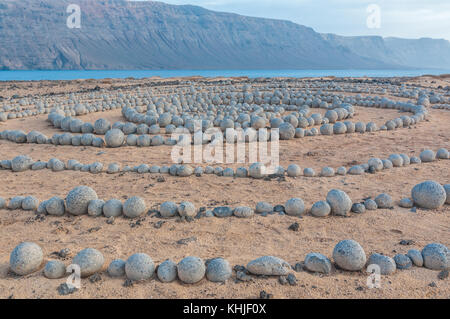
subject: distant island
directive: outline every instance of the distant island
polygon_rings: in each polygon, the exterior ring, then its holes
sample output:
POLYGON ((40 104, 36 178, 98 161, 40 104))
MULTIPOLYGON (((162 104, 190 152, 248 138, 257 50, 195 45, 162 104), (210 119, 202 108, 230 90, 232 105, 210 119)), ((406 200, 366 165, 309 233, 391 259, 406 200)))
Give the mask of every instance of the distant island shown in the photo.
POLYGON ((185 69, 386 69, 429 68, 450 69, 450 42, 446 40, 425 38, 414 40, 373 36, 350 37, 317 33, 311 28, 287 21, 243 16, 235 14, 210 11, 200 7, 188 5, 177 6, 153 1, 130 2, 123 0, 30 0, 12 1, 0 0, 0 70, 119 70, 134 69, 138 70, 185 69), (81 28, 70 28, 65 24, 69 15, 65 10, 73 2, 81 7, 81 28))

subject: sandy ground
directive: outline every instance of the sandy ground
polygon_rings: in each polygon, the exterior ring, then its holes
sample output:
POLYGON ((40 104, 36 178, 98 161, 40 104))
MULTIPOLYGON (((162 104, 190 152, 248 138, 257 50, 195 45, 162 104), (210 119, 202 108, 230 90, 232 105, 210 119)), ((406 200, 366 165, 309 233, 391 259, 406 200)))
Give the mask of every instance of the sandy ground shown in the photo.
MULTIPOLYGON (((153 226, 160 218, 146 215, 136 227, 134 220, 119 218, 110 226, 104 217, 46 216, 44 220, 36 219, 34 212, 0 210, 0 298, 257 298, 262 289, 277 298, 450 298, 450 279, 438 280, 436 271, 415 267, 381 279, 381 289, 367 289, 367 274, 362 272, 352 273, 334 269, 330 275, 324 276, 295 271, 298 286, 280 285, 277 278, 257 279, 252 282, 235 282, 234 277, 225 284, 217 284, 204 280, 194 285, 185 285, 178 282, 167 284, 152 280, 136 284, 132 287, 122 287, 124 279, 113 279, 103 272, 101 282, 93 283, 84 278, 80 291, 65 297, 59 296, 57 288, 65 279, 47 280, 40 271, 24 277, 15 276, 9 272, 9 254, 16 245, 24 241, 33 241, 42 246, 46 260, 55 259, 52 253, 68 247, 73 254, 86 247, 98 248, 105 256, 105 267, 115 258, 125 259, 135 252, 146 252, 157 264, 169 258, 177 262, 189 254, 203 258, 223 257, 233 265, 245 265, 251 260, 264 255, 279 256, 293 265, 302 261, 309 252, 319 252, 331 258, 333 247, 342 239, 354 239, 362 245, 367 255, 378 251, 392 257, 398 253, 406 253, 410 248, 422 249, 427 243, 438 242, 450 247, 450 205, 437 210, 418 210, 416 214, 397 206, 393 209, 371 211, 348 217, 315 218, 307 214, 302 218, 274 215, 254 217, 250 219, 226 218, 203 218, 189 223, 169 218, 159 229, 153 226), (297 233, 287 229, 295 221, 301 225, 297 233), (405 247, 399 244, 402 239, 413 240, 414 244, 405 247), (179 239, 196 237, 187 244, 178 244, 179 239), (429 286, 433 281, 437 287, 429 286)), ((188 199, 198 207, 255 205, 259 200, 281 205, 293 197, 301 197, 309 208, 315 201, 324 200, 329 189, 338 188, 347 192, 354 202, 386 192, 397 201, 410 195, 411 187, 424 180, 433 179, 443 184, 450 183, 450 161, 441 161, 392 169, 373 175, 320 178, 286 178, 286 181, 239 179, 211 176, 182 178, 165 175, 165 182, 157 182, 158 175, 129 173, 114 175, 73 172, 54 173, 48 170, 22 172, 0 171, 0 197, 7 199, 19 195, 34 195, 41 201, 54 196, 64 197, 77 185, 89 185, 103 199, 117 198, 122 200, 134 195, 143 197, 150 208, 158 208, 160 203, 169 200, 177 202, 188 199)), ((319 170, 325 166, 340 167, 366 162, 371 157, 385 158, 394 152, 418 156, 423 149, 450 148, 450 111, 430 109, 431 119, 412 128, 387 132, 313 137, 280 142, 280 164, 284 166, 294 163, 319 170)), ((102 162, 105 166, 112 162, 130 166, 145 163, 151 165, 171 165, 169 146, 143 148, 125 147, 118 149, 27 144, 15 144, 0 139, 0 159, 11 159, 18 154, 28 154, 35 160, 48 160, 54 157, 64 160, 76 159, 83 163, 102 162)), ((50 136, 58 131, 50 126, 43 116, 12 120, 0 124, 0 130, 10 129, 37 130, 50 136)), ((398 111, 356 107, 358 113, 353 121, 373 121, 379 125, 398 116, 398 111)), ((20 82, 15 89, 2 91, 3 97, 18 92, 39 93, 39 82, 34 82, 31 88, 20 82)), ((83 116, 82 120, 92 122, 101 117, 120 120, 120 110, 83 116)), ((448 80, 424 78, 422 86, 448 85, 448 80)), ((94 86, 103 82, 90 80, 89 85, 94 86)), ((77 83, 68 83, 68 87, 76 87, 77 83)), ((222 165, 236 167, 241 164, 222 165)))

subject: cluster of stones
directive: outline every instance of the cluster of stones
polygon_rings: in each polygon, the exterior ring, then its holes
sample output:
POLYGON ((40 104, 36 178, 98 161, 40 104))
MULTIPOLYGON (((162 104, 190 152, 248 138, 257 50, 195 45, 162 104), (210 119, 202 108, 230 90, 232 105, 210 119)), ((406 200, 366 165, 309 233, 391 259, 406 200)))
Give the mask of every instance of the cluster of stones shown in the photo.
POLYGON ((129 198, 123 203, 117 199, 113 199, 106 201, 100 200, 94 190, 86 186, 78 186, 69 192, 65 199, 56 196, 39 203, 39 200, 32 196, 17 196, 12 198, 7 205, 5 200, 0 197, 0 209, 7 207, 12 210, 16 209, 31 210, 35 211, 39 214, 47 214, 57 216, 61 216, 67 213, 78 216, 88 214, 92 216, 98 216, 103 215, 107 217, 115 217, 123 215, 129 218, 135 218, 140 216, 147 212, 146 203, 142 198, 135 196, 129 198))
MULTIPOLYGON (((48 113, 48 121, 54 126, 68 132, 61 134, 55 134, 50 138, 39 132, 3 131, 0 137, 18 143, 26 142, 44 144, 103 147, 104 146, 116 147, 124 145, 141 146, 174 145, 177 141, 154 134, 160 134, 163 127, 166 134, 170 134, 177 128, 184 128, 194 134, 212 127, 219 127, 224 131, 229 128, 257 129, 268 127, 280 129, 280 139, 291 139, 296 137, 338 134, 358 132, 362 133, 408 127, 427 118, 427 108, 432 103, 442 102, 442 95, 436 95, 424 90, 411 92, 405 89, 399 93, 398 88, 391 87, 390 92, 394 95, 406 96, 417 99, 416 103, 411 102, 396 102, 386 97, 357 96, 347 96, 326 91, 359 92, 367 93, 376 92, 386 93, 386 90, 363 90, 353 83, 348 87, 341 87, 338 82, 330 81, 320 82, 291 80, 284 83, 250 80, 251 85, 243 83, 240 88, 226 81, 224 86, 188 86, 175 88, 139 90, 130 94, 124 94, 120 92, 95 94, 77 98, 74 94, 66 96, 67 100, 55 99, 52 107, 48 101, 30 100, 24 99, 19 102, 22 107, 34 105, 36 110, 30 113, 35 115, 48 113), (414 113, 413 116, 404 116, 388 121, 379 128, 372 122, 368 123, 343 121, 354 116, 354 105, 394 109, 414 113), (92 112, 105 111, 120 108, 127 123, 119 122, 112 124, 102 117, 93 124, 84 122, 76 117, 92 112), (311 113, 311 108, 322 108, 327 110, 324 116, 319 113, 311 113), (194 123, 195 119, 201 121, 201 129, 196 129, 194 123), (111 131, 108 138, 103 139, 97 135, 104 135, 111 131), (93 101, 92 105, 83 103, 82 99, 93 101), (319 128, 306 129, 315 125, 323 125, 319 128), (163 96, 155 96, 163 91, 163 96), (73 135, 69 132, 83 134, 73 135)), ((10 113, 12 118, 17 113, 10 113)))
MULTIPOLYGON (((69 192, 65 200, 57 197, 41 202, 33 196, 17 196, 12 198, 7 205, 5 200, 0 197, 0 208, 31 210, 35 211, 39 214, 45 214, 61 216, 67 212, 73 215, 80 215, 87 214, 94 217, 103 216, 113 218, 123 215, 129 218, 136 218, 147 212, 146 203, 142 198, 133 196, 123 203, 119 199, 99 200, 94 190, 86 186, 78 186, 69 192)), ((159 216, 163 218, 179 217, 184 218, 217 217, 221 218, 235 216, 239 218, 251 218, 255 213, 264 216, 278 213, 279 215, 298 216, 304 215, 307 211, 304 201, 300 198, 291 198, 283 205, 273 205, 267 202, 257 202, 255 209, 247 206, 241 206, 233 208, 225 206, 215 208, 211 210, 197 211, 193 203, 187 201, 181 202, 178 206, 175 202, 169 201, 160 204, 159 216)), ((342 190, 333 189, 327 193, 326 200, 315 202, 309 210, 311 216, 324 217, 329 215, 346 216, 351 212, 357 214, 376 209, 390 209, 394 207, 394 201, 390 195, 383 193, 375 197, 375 199, 368 198, 359 203, 353 203, 349 196, 342 190)), ((426 209, 437 209, 446 204, 450 204, 450 184, 442 185, 434 181, 426 181, 415 186, 411 192, 411 199, 403 198, 399 203, 399 207, 411 208, 415 206, 426 209)))
MULTIPOLYGON (((132 167, 126 166, 121 169, 119 163, 110 163, 106 169, 107 174, 113 174, 121 172, 133 172, 142 174, 146 173, 159 174, 169 174, 174 176, 187 177, 193 175, 199 177, 205 174, 214 174, 218 176, 243 178, 248 177, 259 179, 272 174, 267 174, 265 166, 260 163, 254 163, 248 169, 245 167, 240 167, 236 169, 208 166, 204 168, 200 166, 194 168, 188 164, 174 164, 170 166, 163 166, 142 164, 132 167)), ((324 167, 317 175, 313 168, 305 168, 303 171, 303 176, 308 177, 331 177, 337 175, 360 175, 367 172, 374 173, 383 170, 414 164, 432 162, 438 159, 450 159, 449 150, 442 148, 435 152, 427 149, 421 152, 419 157, 410 157, 405 154, 391 154, 388 159, 371 158, 366 164, 356 165, 347 170, 347 167, 340 167, 336 170, 331 167, 324 167)), ((105 166, 101 162, 96 162, 89 164, 82 164, 73 159, 69 160, 65 163, 59 159, 53 158, 47 162, 41 161, 34 162, 28 155, 20 155, 11 160, 0 160, 0 169, 4 169, 11 170, 15 172, 22 172, 26 170, 34 170, 49 169, 55 172, 66 170, 72 170, 92 173, 97 174, 105 171, 105 166)), ((286 175, 290 177, 297 177, 302 176, 302 169, 296 164, 291 164, 286 169, 279 165, 272 175, 280 177, 286 175)))
MULTIPOLYGON (((445 246, 439 243, 432 243, 425 246, 421 251, 414 249, 409 250, 406 254, 398 254, 392 258, 375 252, 367 259, 365 251, 359 243, 353 240, 347 239, 339 242, 334 248, 332 255, 333 262, 323 254, 317 253, 309 253, 302 264, 304 270, 314 273, 330 274, 334 268, 352 272, 364 270, 365 266, 370 273, 373 265, 379 266, 380 275, 391 275, 397 270, 409 269, 413 265, 434 270, 446 270, 450 268, 450 250, 445 246)), ((204 261, 200 257, 189 256, 176 263, 168 258, 157 266, 150 256, 144 253, 135 253, 125 260, 117 259, 111 261, 106 271, 111 278, 125 278, 132 282, 141 282, 155 277, 164 283, 172 282, 178 279, 185 284, 194 284, 199 282, 205 277, 210 281, 223 283, 232 277, 233 270, 228 261, 223 258, 215 258, 204 261)), ((67 275, 65 263, 59 260, 50 260, 44 265, 44 253, 38 244, 30 242, 23 242, 14 248, 10 255, 10 270, 18 275, 24 276, 40 270, 44 266, 43 272, 44 276, 50 279, 58 279, 67 275)), ((297 283, 292 273, 297 267, 291 265, 283 259, 272 256, 263 256, 249 262, 246 266, 237 266, 233 267, 236 272, 236 279, 243 281, 253 280, 252 276, 290 276, 287 280, 294 278, 292 285, 297 283)), ((86 248, 77 253, 72 260, 72 265, 78 265, 80 269, 80 274, 83 279, 104 271, 105 259, 101 252, 93 248, 86 248)))

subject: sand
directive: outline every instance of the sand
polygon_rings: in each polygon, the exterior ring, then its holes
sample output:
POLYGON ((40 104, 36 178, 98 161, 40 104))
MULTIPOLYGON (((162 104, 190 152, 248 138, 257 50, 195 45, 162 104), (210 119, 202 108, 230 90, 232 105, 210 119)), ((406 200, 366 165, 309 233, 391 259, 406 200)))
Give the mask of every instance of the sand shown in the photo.
MULTIPOLYGON (((439 272, 416 267, 381 278, 381 289, 369 289, 366 284, 367 274, 363 272, 352 273, 334 269, 330 275, 325 276, 296 271, 298 286, 280 285, 277 278, 257 279, 252 282, 235 282, 233 278, 223 285, 204 280, 194 285, 185 285, 177 281, 169 284, 151 280, 123 288, 124 278, 114 279, 102 272, 102 281, 94 283, 84 279, 80 290, 69 296, 59 296, 57 288, 65 279, 47 280, 40 271, 24 277, 15 276, 9 270, 9 254, 16 245, 24 241, 34 241, 43 248, 45 260, 55 259, 54 252, 68 247, 73 254, 64 261, 68 266, 74 254, 86 247, 98 248, 105 256, 105 269, 112 259, 125 258, 136 252, 148 253, 157 264, 169 258, 177 262, 189 254, 203 258, 223 257, 233 265, 245 265, 251 260, 264 255, 278 256, 293 265, 304 260, 307 253, 318 252, 331 258, 333 248, 341 240, 350 238, 359 242, 368 256, 376 252, 392 256, 413 248, 421 250, 427 243, 438 242, 450 247, 450 205, 435 210, 419 210, 415 213, 397 206, 393 209, 382 209, 348 217, 315 218, 308 214, 302 218, 273 215, 248 219, 228 218, 204 218, 188 223, 169 218, 159 229, 154 226, 161 219, 146 215, 137 226, 136 221, 118 217, 113 225, 107 224, 104 217, 46 216, 44 220, 35 219, 35 212, 0 210, 0 298, 257 298, 261 290, 273 294, 274 298, 450 298, 450 281, 437 279, 439 272), (301 226, 298 233, 287 229, 295 221, 301 226), (415 241, 411 246, 399 245, 402 239, 415 241), (176 243, 182 238, 196 238, 186 244, 176 243), (433 281, 437 287, 429 286, 433 281)), ((46 170, 17 173, 0 170, 0 197, 7 199, 19 195, 34 195, 41 201, 54 196, 65 197, 73 187, 85 184, 93 188, 101 199, 116 198, 122 200, 135 195, 145 199, 149 208, 158 208, 163 201, 190 201, 198 207, 233 206, 254 206, 259 200, 281 205, 293 197, 303 198, 308 208, 316 201, 325 199, 327 192, 335 187, 346 191, 354 202, 386 192, 396 201, 410 196, 411 187, 429 178, 443 184, 450 183, 450 161, 440 161, 391 169, 372 175, 319 178, 286 178, 286 181, 239 179, 211 176, 181 178, 164 175, 165 182, 157 182, 158 175, 129 173, 110 175, 67 171, 56 173, 46 170)), ((325 166, 339 167, 365 163, 371 157, 385 158, 393 153, 405 153, 410 156, 418 156, 423 149, 450 148, 450 111, 430 109, 431 119, 411 128, 385 132, 314 137, 280 142, 280 164, 285 167, 292 163, 318 170, 325 166)), ((35 160, 46 161, 54 157, 61 160, 76 159, 83 163, 102 162, 105 166, 113 162, 132 166, 144 163, 151 165, 172 165, 169 146, 144 148, 124 147, 117 149, 27 144, 16 144, 0 139, 0 159, 10 159, 21 154, 28 154, 35 160)), ((107 80, 0 83, 3 96, 73 92, 85 88, 145 85, 163 79, 141 80, 107 80)), ((50 126, 43 115, 0 123, 0 130, 10 129, 37 130, 49 136, 60 131, 50 126)), ((395 110, 356 107, 357 115, 352 121, 373 121, 379 125, 402 114, 395 110)), ((449 86, 449 79, 425 77, 399 80, 428 87, 449 86)), ((115 121, 121 119, 119 110, 81 116, 82 120, 92 122, 102 117, 115 121)), ((222 164, 221 167, 237 167, 241 164, 222 164)))

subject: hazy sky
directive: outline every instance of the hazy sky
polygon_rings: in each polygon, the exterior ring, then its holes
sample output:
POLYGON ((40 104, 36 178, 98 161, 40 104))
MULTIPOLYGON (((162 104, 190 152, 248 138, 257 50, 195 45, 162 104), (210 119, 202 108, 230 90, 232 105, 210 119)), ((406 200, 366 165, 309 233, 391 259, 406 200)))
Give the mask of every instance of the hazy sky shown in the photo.
POLYGON ((314 28, 317 32, 328 33, 334 33, 342 35, 370 35, 393 36, 409 38, 429 37, 450 39, 450 0, 161 0, 164 2, 174 4, 189 4, 198 5, 212 10, 230 12, 252 16, 285 19, 314 28), (380 28, 368 28, 367 23, 368 18, 367 7, 372 4, 377 4, 380 9, 380 28))

